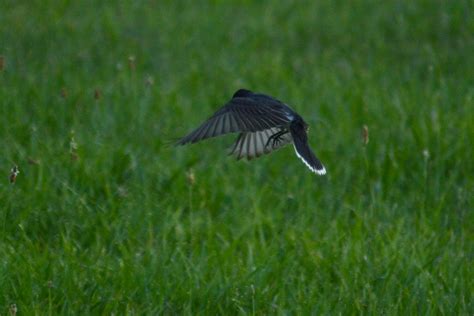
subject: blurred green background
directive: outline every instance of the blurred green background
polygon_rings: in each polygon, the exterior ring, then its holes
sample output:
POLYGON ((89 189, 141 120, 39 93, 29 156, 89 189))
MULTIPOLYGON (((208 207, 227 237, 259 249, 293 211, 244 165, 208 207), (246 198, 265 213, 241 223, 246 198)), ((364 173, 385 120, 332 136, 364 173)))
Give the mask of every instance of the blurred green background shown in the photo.
POLYGON ((22 314, 293 314, 429 314, 474 315, 474 208, 474 2, 468 1, 4 1, 0 2, 0 176, 0 314, 22 314), (229 136, 178 149, 170 145, 170 141, 189 132, 228 100, 239 87, 267 93, 291 105, 311 126, 309 142, 329 171, 326 177, 315 176, 297 159, 291 146, 252 162, 235 161, 225 154, 235 137, 229 136), (14 184, 8 180, 12 166, 18 165, 20 172, 14 184), (360 132, 367 124, 370 142, 364 146, 360 132))

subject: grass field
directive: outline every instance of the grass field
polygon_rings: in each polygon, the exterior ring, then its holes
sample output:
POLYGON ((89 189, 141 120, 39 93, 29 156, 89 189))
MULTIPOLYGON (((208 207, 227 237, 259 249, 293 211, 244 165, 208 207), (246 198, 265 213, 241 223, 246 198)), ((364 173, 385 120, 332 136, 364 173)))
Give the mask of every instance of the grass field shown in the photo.
POLYGON ((98 314, 199 314, 458 315, 474 315, 474 5, 472 1, 207 1, 4 1, 0 2, 0 178, 0 315, 14 314, 14 303, 19 315, 98 314), (311 126, 309 142, 329 171, 327 177, 314 176, 296 157, 291 146, 256 161, 235 161, 225 154, 235 137, 229 136, 186 147, 169 146, 170 140, 185 135, 226 102, 239 87, 268 93, 290 104, 311 126), (370 141, 365 146, 361 139, 362 126, 368 125, 370 141), (13 165, 21 170, 14 184, 8 180, 13 165))

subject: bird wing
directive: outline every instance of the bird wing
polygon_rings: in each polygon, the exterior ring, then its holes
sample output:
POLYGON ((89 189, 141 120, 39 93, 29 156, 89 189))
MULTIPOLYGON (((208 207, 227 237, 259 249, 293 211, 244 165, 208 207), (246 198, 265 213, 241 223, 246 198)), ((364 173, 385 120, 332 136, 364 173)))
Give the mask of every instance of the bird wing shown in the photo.
POLYGON ((247 133, 261 131, 275 127, 286 125, 290 122, 291 114, 283 107, 281 102, 273 99, 255 98, 250 95, 245 97, 235 96, 222 108, 195 130, 178 141, 178 145, 183 145, 189 143, 194 143, 205 139, 230 133, 239 132, 247 133))
POLYGON ((245 157, 249 160, 253 159, 253 158, 262 156, 263 154, 267 154, 284 146, 292 142, 292 137, 290 133, 285 134, 280 137, 278 142, 268 141, 271 136, 281 131, 281 128, 273 127, 262 131, 241 133, 238 137, 230 153, 231 155, 235 155, 238 160, 245 157))
POLYGON ((311 171, 318 174, 318 175, 322 175, 326 174, 326 170, 320 161, 316 156, 311 149, 308 144, 306 132, 304 129, 296 128, 290 125, 290 131, 293 138, 293 143, 296 154, 311 171))

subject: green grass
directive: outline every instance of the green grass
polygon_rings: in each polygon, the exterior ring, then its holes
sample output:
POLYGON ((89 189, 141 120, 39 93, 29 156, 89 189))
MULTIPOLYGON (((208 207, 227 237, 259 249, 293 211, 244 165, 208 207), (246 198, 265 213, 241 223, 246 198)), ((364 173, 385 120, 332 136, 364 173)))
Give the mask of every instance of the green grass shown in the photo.
POLYGON ((201 1, 116 1, 5 1, 0 2, 0 52, 6 64, 0 74, 0 305, 0 315, 9 315, 10 304, 16 304, 19 314, 214 314, 474 315, 474 13, 473 1, 307 1, 303 2, 201 1), (310 143, 329 171, 327 177, 314 176, 296 157, 291 147, 251 162, 236 162, 224 154, 235 138, 230 136, 183 148, 169 147, 169 140, 184 135, 226 102, 235 90, 243 87, 270 94, 288 103, 311 124, 310 143), (21 171, 15 184, 8 183, 9 170, 17 163, 21 171), (370 142, 364 147, 360 135, 363 124, 369 126, 370 142), (193 186, 187 177, 191 171, 196 178, 193 186))

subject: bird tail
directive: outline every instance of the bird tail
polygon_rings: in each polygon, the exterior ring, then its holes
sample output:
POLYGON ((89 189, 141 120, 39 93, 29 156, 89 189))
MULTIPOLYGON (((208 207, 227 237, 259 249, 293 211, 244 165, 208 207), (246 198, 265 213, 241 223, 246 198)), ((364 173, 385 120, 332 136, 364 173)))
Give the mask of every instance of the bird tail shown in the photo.
POLYGON ((307 137, 304 127, 299 125, 291 124, 290 127, 290 131, 292 135, 295 151, 297 155, 305 164, 311 171, 320 175, 326 174, 326 169, 310 148, 308 144, 307 137))

